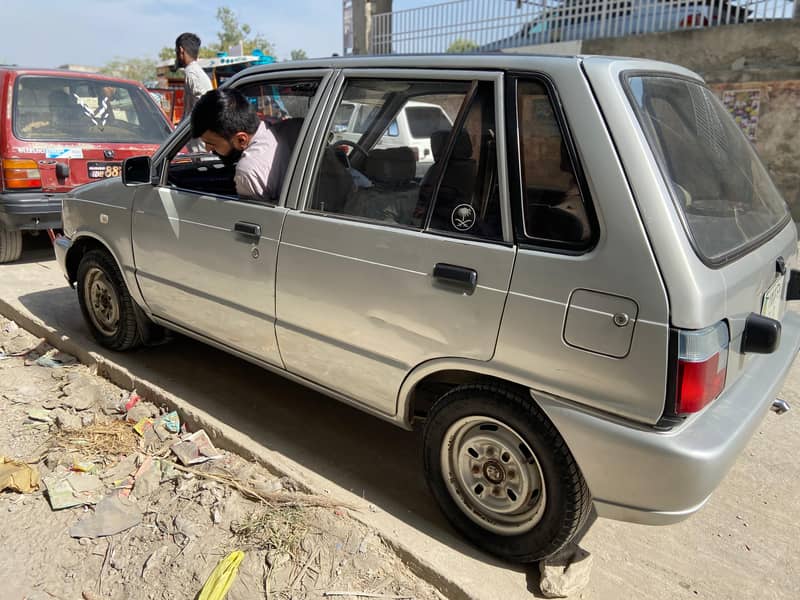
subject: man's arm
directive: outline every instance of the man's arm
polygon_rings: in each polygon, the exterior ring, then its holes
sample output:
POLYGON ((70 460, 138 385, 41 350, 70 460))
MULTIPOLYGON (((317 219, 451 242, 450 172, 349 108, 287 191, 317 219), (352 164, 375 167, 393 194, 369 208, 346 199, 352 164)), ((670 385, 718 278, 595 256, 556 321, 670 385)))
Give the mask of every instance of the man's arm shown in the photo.
POLYGON ((263 184, 253 173, 243 169, 237 168, 234 177, 234 181, 237 195, 242 198, 254 200, 263 200, 265 192, 263 184))

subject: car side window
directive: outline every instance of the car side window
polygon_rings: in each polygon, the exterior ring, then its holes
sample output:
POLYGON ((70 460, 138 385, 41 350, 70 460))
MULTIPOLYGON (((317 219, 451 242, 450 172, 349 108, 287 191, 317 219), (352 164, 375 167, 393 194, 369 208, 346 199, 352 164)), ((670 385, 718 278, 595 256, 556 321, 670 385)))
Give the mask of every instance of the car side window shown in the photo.
MULTIPOLYGON (((290 160, 297 144, 304 121, 310 111, 320 86, 321 79, 304 79, 272 80, 244 85, 239 88, 253 106, 262 122, 275 138, 276 145, 268 177, 267 186, 270 191, 269 203, 278 203, 290 160)), ((183 148, 170 159, 167 172, 167 186, 213 195, 236 197, 236 189, 233 178, 237 164, 212 152, 182 152, 187 148, 183 148)))
POLYGON ((312 186, 307 210, 327 214, 422 230, 428 226, 435 231, 473 235, 484 234, 476 220, 486 217, 486 222, 496 219, 496 226, 488 235, 492 238, 500 237, 499 210, 495 188, 496 157, 494 153, 494 120, 491 84, 466 81, 421 81, 366 79, 352 79, 346 83, 336 114, 343 115, 343 106, 353 105, 356 117, 347 128, 342 128, 343 119, 335 118, 318 162, 316 181, 312 186), (410 127, 392 129, 401 113, 405 114, 410 127))
POLYGON ((425 199, 426 195, 436 196, 429 217, 430 229, 445 232, 496 240, 502 240, 502 232, 497 165, 494 89, 492 82, 478 82, 472 97, 465 106, 463 122, 452 136, 436 141, 437 147, 441 142, 445 146, 434 152, 444 154, 431 170, 421 194, 421 210, 430 205, 425 199))
POLYGON ((585 249, 591 242, 593 233, 587 205, 577 179, 575 169, 547 90, 540 81, 520 80, 517 85, 517 117, 520 154, 522 194, 522 221, 524 237, 534 242, 552 243, 574 249, 585 249))

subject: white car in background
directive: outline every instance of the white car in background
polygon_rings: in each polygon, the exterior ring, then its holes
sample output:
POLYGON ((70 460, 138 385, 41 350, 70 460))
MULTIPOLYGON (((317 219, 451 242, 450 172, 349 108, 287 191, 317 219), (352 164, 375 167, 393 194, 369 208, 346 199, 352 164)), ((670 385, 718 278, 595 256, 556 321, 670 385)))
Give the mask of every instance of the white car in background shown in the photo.
MULTIPOLYGON (((449 131, 452 127, 452 120, 440 105, 417 101, 408 101, 392 120, 375 148, 380 149, 410 147, 414 152, 417 163, 416 174, 418 178, 422 178, 434 162, 433 150, 431 144, 431 136, 436 131, 449 131)), ((345 140, 356 143, 363 137, 367 126, 382 107, 380 105, 357 102, 342 102, 334 119, 334 135, 336 141, 345 140)))

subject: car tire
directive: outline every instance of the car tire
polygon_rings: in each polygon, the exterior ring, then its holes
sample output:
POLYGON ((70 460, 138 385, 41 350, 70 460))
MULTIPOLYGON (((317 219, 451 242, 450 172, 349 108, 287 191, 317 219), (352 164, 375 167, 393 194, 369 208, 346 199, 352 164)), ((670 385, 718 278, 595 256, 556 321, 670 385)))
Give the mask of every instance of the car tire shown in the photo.
POLYGON ((95 339, 106 348, 118 351, 130 350, 142 344, 142 335, 137 322, 136 306, 128 291, 117 264, 107 251, 95 249, 87 252, 82 257, 77 270, 77 288, 80 307, 84 317, 95 339))
POLYGON ((496 384, 470 384, 454 388, 435 403, 429 415, 424 435, 424 459, 426 479, 433 494, 448 520, 465 536, 487 552, 513 562, 533 562, 555 554, 570 542, 581 529, 591 513, 592 503, 588 488, 577 464, 559 433, 533 400, 509 387, 496 384))
POLYGON ((9 230, 0 224, 0 263, 5 263, 15 261, 20 258, 22 251, 22 232, 19 230, 9 230))

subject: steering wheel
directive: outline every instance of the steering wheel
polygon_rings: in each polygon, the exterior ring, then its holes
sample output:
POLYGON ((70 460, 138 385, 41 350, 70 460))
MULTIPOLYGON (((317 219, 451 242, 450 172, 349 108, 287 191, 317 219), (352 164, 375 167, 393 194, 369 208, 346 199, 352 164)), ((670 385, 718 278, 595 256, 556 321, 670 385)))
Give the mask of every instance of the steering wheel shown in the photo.
POLYGON ((336 141, 333 145, 335 149, 341 146, 348 146, 352 148, 361 152, 364 157, 368 157, 368 152, 360 145, 358 143, 354 142, 344 139, 336 141))

